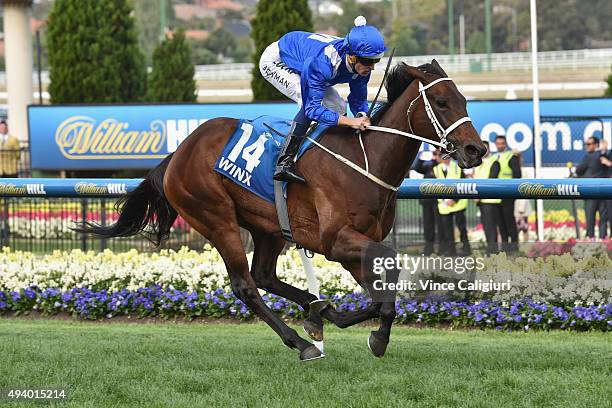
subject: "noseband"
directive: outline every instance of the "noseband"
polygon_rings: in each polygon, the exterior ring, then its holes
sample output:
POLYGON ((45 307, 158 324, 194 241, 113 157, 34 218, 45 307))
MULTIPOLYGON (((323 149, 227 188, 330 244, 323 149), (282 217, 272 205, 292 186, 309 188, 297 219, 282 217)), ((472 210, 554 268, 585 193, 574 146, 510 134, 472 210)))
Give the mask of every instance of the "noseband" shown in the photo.
POLYGON ((446 152, 445 157, 449 156, 457 150, 452 142, 448 141, 448 135, 465 122, 472 122, 469 116, 464 117, 457 120, 446 129, 442 126, 437 118, 433 109, 427 97, 426 90, 443 81, 452 81, 452 78, 444 77, 435 80, 425 86, 419 81, 419 95, 412 100, 407 111, 407 115, 410 132, 414 132, 411 125, 411 117, 413 106, 415 105, 419 98, 422 98, 424 103, 425 111, 440 140, 440 145, 446 152))

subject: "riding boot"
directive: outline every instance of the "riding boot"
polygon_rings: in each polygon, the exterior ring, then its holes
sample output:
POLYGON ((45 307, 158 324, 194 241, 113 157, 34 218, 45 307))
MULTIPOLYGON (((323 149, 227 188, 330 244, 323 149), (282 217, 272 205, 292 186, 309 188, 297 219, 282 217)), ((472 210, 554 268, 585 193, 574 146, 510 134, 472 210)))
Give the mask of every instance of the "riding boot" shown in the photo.
POLYGON ((295 157, 302 143, 305 138, 305 134, 307 127, 301 124, 294 122, 292 125, 290 132, 287 136, 281 152, 277 161, 275 172, 273 178, 274 180, 289 181, 305 183, 304 179, 297 171, 295 167, 294 157, 295 157))

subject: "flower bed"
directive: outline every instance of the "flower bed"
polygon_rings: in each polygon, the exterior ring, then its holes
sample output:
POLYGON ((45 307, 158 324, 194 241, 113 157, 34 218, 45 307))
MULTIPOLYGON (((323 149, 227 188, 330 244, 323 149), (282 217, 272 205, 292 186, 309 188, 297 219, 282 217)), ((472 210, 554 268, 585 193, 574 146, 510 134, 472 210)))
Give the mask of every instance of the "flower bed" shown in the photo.
MULTIPOLYGON (((110 318, 122 315, 136 315, 140 317, 157 317, 194 319, 200 317, 248 319, 253 316, 243 302, 232 293, 220 288, 210 292, 202 292, 163 288, 157 285, 132 291, 124 289, 112 293, 104 289, 96 291, 85 288, 76 288, 64 292, 51 288, 44 289, 32 288, 8 293, 0 291, 0 314, 11 311, 19 314, 36 311, 47 314, 66 312, 84 319, 110 318)), ((612 305, 568 306, 555 306, 540 302, 524 301, 514 301, 509 303, 485 301, 471 304, 466 302, 422 302, 400 298, 396 303, 397 323, 449 324, 455 327, 468 327, 491 328, 502 330, 558 329, 575 330, 612 330, 612 305)), ((362 292, 344 295, 321 296, 328 299, 338 311, 352 311, 364 309, 371 302, 362 292)), ((263 300, 273 311, 286 318, 304 318, 303 309, 295 304, 277 296, 263 294, 263 300)))
MULTIPOLYGON (((231 293, 228 277, 218 252, 207 246, 204 251, 198 252, 185 249, 177 252, 165 250, 154 254, 139 253, 135 250, 117 254, 107 251, 99 253, 75 251, 59 252, 39 257, 27 252, 15 252, 5 249, 0 254, 0 313, 25 313, 36 311, 45 314, 67 313, 86 319, 110 318, 121 315, 133 315, 141 317, 175 317, 191 319, 201 317, 247 319, 253 316, 245 305, 231 293)), ((470 303, 462 301, 417 301, 403 298, 397 301, 397 321, 401 323, 449 324, 454 326, 494 328, 508 330, 551 329, 584 330, 589 329, 612 330, 612 306, 609 289, 599 284, 592 284, 593 277, 605 280, 607 275, 596 276, 594 270, 611 270, 612 261, 605 255, 574 261, 566 255, 533 260, 523 258, 510 260, 501 255, 485 260, 489 267, 514 275, 517 280, 517 290, 507 295, 521 300, 526 294, 537 301, 518 300, 500 298, 476 299, 470 303), (563 294, 556 289, 566 277, 568 286, 563 294), (585 272, 591 280, 590 288, 583 280, 585 272), (515 276, 525 273, 524 282, 515 276), (571 269, 572 260, 578 270, 571 269)), ((350 276, 338 264, 326 261, 322 256, 316 256, 313 260, 323 295, 341 312, 366 308, 369 301, 350 276)), ((302 289, 307 285, 297 251, 292 250, 278 258, 278 275, 283 280, 302 289)), ((264 300, 271 309, 287 318, 304 318, 300 307, 284 299, 262 292, 264 300)))

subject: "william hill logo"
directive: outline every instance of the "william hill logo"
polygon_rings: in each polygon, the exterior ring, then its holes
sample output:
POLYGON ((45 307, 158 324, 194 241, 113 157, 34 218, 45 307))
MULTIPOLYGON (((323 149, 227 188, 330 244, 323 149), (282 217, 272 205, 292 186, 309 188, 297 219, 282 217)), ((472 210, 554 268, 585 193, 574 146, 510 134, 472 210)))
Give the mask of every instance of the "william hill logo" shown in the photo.
POLYGON ((21 186, 17 186, 11 183, 0 183, 0 195, 7 196, 24 196, 45 195, 47 194, 45 190, 44 184, 35 183, 31 183, 25 184, 21 186))
POLYGON ((0 183, 0 194, 3 195, 27 195, 27 190, 25 186, 19 186, 19 187, 14 184, 8 183, 0 183))
POLYGON ((419 190, 421 194, 428 195, 477 195, 479 194, 476 183, 462 182, 458 182, 451 185, 444 184, 436 182, 424 182, 419 186, 419 190))
POLYGON ((547 197, 552 196, 579 196, 581 195, 576 184, 559 184, 546 187, 541 183, 521 183, 518 188, 518 191, 521 196, 543 196, 547 197))
POLYGON ((125 159, 162 158, 167 155, 164 151, 166 135, 164 123, 158 120, 151 122, 149 130, 131 130, 128 122, 120 122, 114 119, 106 119, 99 123, 93 119, 85 116, 73 116, 61 123, 56 130, 55 141, 62 155, 70 159, 125 159))
POLYGON ((76 193, 82 195, 120 195, 127 194, 127 189, 126 184, 122 183, 108 183, 103 185, 99 185, 94 183, 88 182, 77 182, 74 188, 76 193))

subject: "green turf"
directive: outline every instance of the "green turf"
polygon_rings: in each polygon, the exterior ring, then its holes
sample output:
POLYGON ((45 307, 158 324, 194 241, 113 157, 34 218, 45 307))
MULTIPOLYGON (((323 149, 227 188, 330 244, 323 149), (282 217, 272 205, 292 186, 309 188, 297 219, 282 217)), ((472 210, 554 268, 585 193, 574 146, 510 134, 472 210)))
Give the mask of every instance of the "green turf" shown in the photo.
POLYGON ((609 407, 612 396, 612 336, 604 333, 504 333, 489 331, 456 331, 395 327, 387 354, 382 360, 371 356, 365 344, 370 329, 362 327, 343 330, 329 328, 326 332, 326 359, 300 364, 297 352, 286 348, 271 330, 262 324, 180 323, 89 323, 53 320, 43 321, 0 319, 0 387, 33 387, 72 386, 71 402, 57 405, 79 407, 98 406, 102 407, 221 406, 310 407, 423 406, 497 407, 550 406, 609 407))

